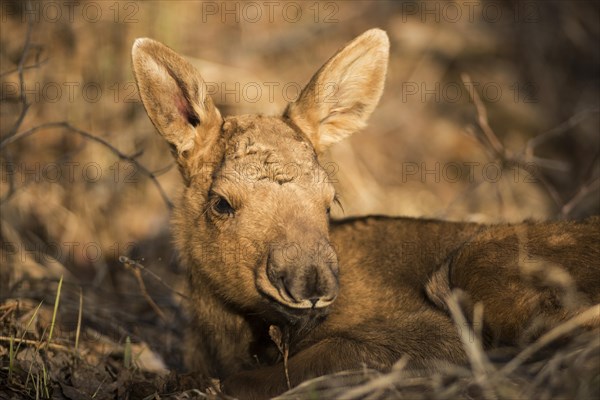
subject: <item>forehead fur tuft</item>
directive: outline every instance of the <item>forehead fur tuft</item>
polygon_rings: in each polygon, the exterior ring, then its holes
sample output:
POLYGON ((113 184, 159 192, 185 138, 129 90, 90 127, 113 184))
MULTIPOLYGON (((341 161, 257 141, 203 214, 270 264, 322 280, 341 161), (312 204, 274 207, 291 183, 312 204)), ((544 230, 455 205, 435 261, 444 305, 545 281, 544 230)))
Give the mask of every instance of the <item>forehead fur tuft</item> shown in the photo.
POLYGON ((282 184, 290 182, 315 173, 317 165, 316 154, 307 138, 299 137, 297 132, 280 118, 274 117, 250 116, 228 117, 222 127, 229 139, 227 143, 223 167, 246 175, 251 174, 253 179, 258 181, 266 180, 282 184))

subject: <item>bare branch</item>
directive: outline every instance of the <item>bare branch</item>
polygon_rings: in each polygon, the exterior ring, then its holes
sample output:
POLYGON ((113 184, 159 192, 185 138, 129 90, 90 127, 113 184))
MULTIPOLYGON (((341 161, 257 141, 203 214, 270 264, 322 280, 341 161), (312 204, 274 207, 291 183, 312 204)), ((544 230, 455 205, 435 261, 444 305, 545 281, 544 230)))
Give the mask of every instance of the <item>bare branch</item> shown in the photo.
POLYGON ((158 180, 156 175, 141 164, 133 157, 122 152, 105 140, 88 132, 75 127, 65 121, 57 122, 45 123, 21 132, 15 135, 6 138, 0 141, 0 151, 12 143, 32 135, 45 129, 51 129, 62 128, 68 131, 79 135, 87 139, 100 144, 108 149, 120 159, 127 161, 135 165, 138 170, 144 175, 149 178, 156 187, 168 208, 172 209, 173 205, 163 188, 158 180))
MULTIPOLYGON (((37 61, 33 64, 22 67, 22 71, 39 68, 39 67, 43 65, 49 61, 49 57, 44 59, 40 61, 37 61)), ((19 68, 15 68, 11 70, 10 70, 0 73, 0 78, 14 73, 19 72, 19 68)))
POLYGON ((527 142, 524 152, 526 156, 531 156, 534 149, 551 138, 555 137, 567 132, 572 128, 587 118, 589 115, 600 112, 600 109, 597 108, 593 109, 586 109, 572 116, 566 121, 555 127, 545 132, 534 137, 527 142))
POLYGON ((24 67, 31 43, 31 36, 33 28, 33 19, 28 19, 28 24, 25 41, 21 57, 17 66, 18 75, 20 91, 20 102, 22 106, 21 111, 15 123, 5 137, 9 138, 17 133, 25 117, 30 106, 27 100, 24 87, 25 86, 24 75, 24 67))
POLYGON ((507 159, 507 154, 506 150, 489 124, 486 109, 481 100, 473 85, 469 75, 462 72, 461 77, 466 88, 470 86, 473 90, 467 90, 471 99, 475 105, 478 117, 478 122, 489 144, 498 158, 503 159, 507 159))
POLYGON ((157 177, 162 175, 166 173, 172 169, 175 164, 176 163, 172 162, 171 163, 162 168, 152 171, 153 174, 157 177))
POLYGON ((580 187, 577 193, 566 203, 562 206, 561 211, 561 216, 568 216, 572 211, 578 203, 579 203, 589 194, 595 191, 600 189, 600 177, 598 177, 584 185, 580 187))
MULTIPOLYGON (((502 164, 502 168, 513 167, 523 170, 540 183, 559 209, 563 207, 564 203, 556 188, 550 183, 538 169, 532 169, 530 164, 532 159, 540 163, 536 165, 563 171, 566 167, 564 163, 558 161, 536 158, 531 154, 527 153, 527 149, 520 154, 511 154, 500 141, 498 137, 490 126, 488 121, 486 108, 475 90, 468 74, 462 73, 462 79, 465 86, 471 85, 472 90, 468 90, 470 96, 475 106, 479 125, 484 135, 485 140, 480 140, 486 150, 493 154, 502 164)), ((555 130, 549 131, 545 135, 549 134, 554 135, 569 127, 573 125, 571 123, 566 127, 561 125, 555 130)), ((532 150, 536 145, 535 144, 531 146, 532 150)), ((580 121, 577 117, 574 121, 580 121)))
POLYGON ((148 274, 168 289, 179 296, 186 300, 190 300, 188 296, 178 291, 168 284, 159 276, 152 271, 148 269, 143 265, 137 261, 133 260, 128 257, 124 256, 120 256, 119 259, 120 262, 127 265, 131 267, 135 267, 143 272, 148 274))
POLYGON ((76 354, 74 350, 66 346, 54 343, 50 343, 42 342, 34 340, 18 338, 13 338, 4 336, 0 336, 0 342, 8 342, 13 341, 16 343, 33 346, 39 349, 43 346, 46 346, 53 349, 63 351, 74 354, 76 354))
POLYGON ((141 274, 141 270, 134 265, 136 264, 125 262, 124 265, 132 272, 138 283, 139 288, 147 302, 155 312, 163 321, 167 321, 166 316, 162 310, 149 294, 146 288, 143 278, 141 274))
MULTIPOLYGON (((31 105, 27 103, 24 87, 25 84, 24 79, 24 71, 26 68, 24 65, 28 54, 31 43, 31 36, 33 28, 33 20, 29 18, 25 41, 21 55, 16 69, 11 72, 18 72, 19 86, 20 90, 19 97, 19 101, 21 104, 21 111, 15 122, 5 137, 7 139, 16 135, 31 105)), ((16 189, 13 174, 8 174, 9 189, 7 194, 0 202, 10 198, 16 189)), ((8 152, 2 151, 3 157, 7 158, 10 164, 12 157, 8 152)), ((0 150, 2 150, 1 145, 0 150)))

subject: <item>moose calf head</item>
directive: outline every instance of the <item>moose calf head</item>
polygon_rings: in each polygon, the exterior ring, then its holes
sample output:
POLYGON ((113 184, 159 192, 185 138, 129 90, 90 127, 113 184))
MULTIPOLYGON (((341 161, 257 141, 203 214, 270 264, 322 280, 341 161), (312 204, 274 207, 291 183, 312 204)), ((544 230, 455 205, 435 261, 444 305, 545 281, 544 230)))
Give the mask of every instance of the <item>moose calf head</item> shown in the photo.
POLYGON ((295 102, 289 104, 283 116, 270 117, 246 115, 223 118, 207 94, 206 85, 199 73, 185 60, 169 48, 151 39, 136 39, 132 53, 134 73, 142 101, 153 124, 171 146, 185 183, 184 194, 174 213, 174 231, 181 254, 190 269, 192 292, 210 291, 221 301, 238 309, 253 311, 272 310, 288 319, 317 312, 333 303, 338 291, 338 261, 328 238, 329 210, 335 199, 335 192, 324 169, 319 165, 318 156, 325 148, 363 127, 381 96, 387 65, 389 45, 386 33, 373 28, 351 42, 334 56, 316 73, 295 102))

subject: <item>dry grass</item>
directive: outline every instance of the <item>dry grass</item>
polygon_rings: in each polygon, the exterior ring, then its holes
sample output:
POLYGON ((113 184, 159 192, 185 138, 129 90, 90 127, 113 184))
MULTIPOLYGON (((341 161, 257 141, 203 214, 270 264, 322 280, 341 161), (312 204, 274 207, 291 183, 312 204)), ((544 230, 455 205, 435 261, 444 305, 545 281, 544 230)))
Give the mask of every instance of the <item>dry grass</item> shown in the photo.
MULTIPOLYGON (((512 359, 518 361, 514 367, 502 360, 510 357, 506 354, 486 353, 477 348, 468 351, 485 362, 487 371, 482 376, 477 369, 460 366, 448 366, 435 373, 403 370, 402 359, 392 371, 384 374, 371 370, 347 372, 308 381, 277 399, 389 399, 511 399, 596 399, 600 393, 600 340, 597 332, 588 332, 575 335, 560 345, 545 342, 543 351, 524 349, 523 353, 530 353, 527 362, 523 362, 521 357, 512 359)), ((503 349, 512 353, 517 349, 503 349)), ((540 346, 539 341, 531 347, 540 346)))
MULTIPOLYGON (((0 163, 0 398, 219 398, 213 381, 185 376, 182 366, 185 292, 185 273, 176 261, 167 228, 170 205, 182 185, 165 144, 158 138, 136 97, 129 65, 129 48, 135 37, 151 36, 192 57, 210 82, 226 82, 228 88, 253 81, 262 85, 265 94, 254 104, 216 90, 215 101, 225 114, 262 111, 273 114, 284 109, 286 96, 278 89, 270 100, 263 82, 303 85, 319 65, 347 40, 375 25, 388 31, 393 46, 385 94, 368 128, 330 151, 343 209, 334 209, 334 216, 376 213, 493 222, 540 218, 574 218, 600 213, 599 63, 599 7, 594 3, 530 2, 516 20, 514 2, 499 3, 505 18, 492 23, 477 12, 471 22, 465 9, 458 21, 408 11, 402 2, 321 3, 316 23, 312 2, 301 3, 305 18, 295 24, 278 17, 253 23, 207 15, 204 2, 186 2, 186 13, 159 2, 118 3, 118 17, 111 2, 99 2, 103 17, 95 24, 81 17, 80 7, 71 22, 64 7, 61 19, 53 20, 47 14, 32 23, 23 17, 24 1, 2 1, 0 33, 0 163), (430 171, 457 164, 462 174, 459 180, 430 171), (500 168, 502 179, 484 179, 483 166, 492 164, 500 168), (87 84, 102 91, 98 99, 81 89, 87 84), (501 87, 502 95, 496 98, 484 87, 501 87), (333 9, 337 23, 324 20, 333 9), (478 163, 472 180, 467 167, 478 163), (457 101, 450 90, 457 87, 461 96, 457 101), (63 95, 52 96, 58 85, 63 95)), ((483 351, 476 331, 463 339, 472 364, 465 366, 444 366, 436 372, 406 371, 404 358, 388 374, 364 370, 342 373, 306 382, 282 398, 413 399, 493 398, 586 399, 600 396, 600 347, 598 335, 579 328, 581 320, 567 322, 526 347, 483 351)), ((39 11, 50 2, 30 2, 39 11)), ((461 325, 459 308, 452 314, 461 325)))
MULTIPOLYGON (((282 395, 278 399, 445 399, 594 399, 600 394, 600 336, 597 329, 592 331, 585 328, 587 323, 600 317, 600 305, 596 305, 551 330, 527 346, 497 349, 490 351, 484 351, 479 331, 464 326, 479 326, 475 315, 473 325, 468 325, 455 295, 447 302, 463 340, 463 344, 471 364, 460 366, 440 363, 436 368, 426 371, 405 370, 408 359, 402 358, 387 374, 371 370, 348 371, 310 380, 282 395)), ((160 357, 144 343, 132 343, 129 335, 120 343, 84 326, 84 339, 78 348, 74 345, 79 339, 66 330, 58 329, 53 343, 48 330, 58 322, 52 306, 20 300, 8 300, 2 307, 4 324, 0 344, 0 350, 9 357, 2 360, 0 376, 5 383, 4 393, 11 398, 114 398, 114 396, 126 398, 225 398, 213 388, 217 383, 167 371, 160 357)), ((55 306, 59 304, 60 292, 57 286, 55 306)), ((63 308, 69 303, 67 295, 63 308)))

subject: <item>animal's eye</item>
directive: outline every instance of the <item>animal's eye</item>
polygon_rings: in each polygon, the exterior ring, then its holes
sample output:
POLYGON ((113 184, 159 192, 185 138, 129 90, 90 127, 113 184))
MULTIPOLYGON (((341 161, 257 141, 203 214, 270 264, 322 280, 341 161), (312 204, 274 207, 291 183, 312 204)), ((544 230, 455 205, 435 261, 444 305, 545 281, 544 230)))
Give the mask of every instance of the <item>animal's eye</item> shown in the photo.
POLYGON ((215 201, 213 205, 213 209, 219 214, 226 215, 233 215, 235 211, 234 209, 227 200, 222 197, 219 196, 215 201))

